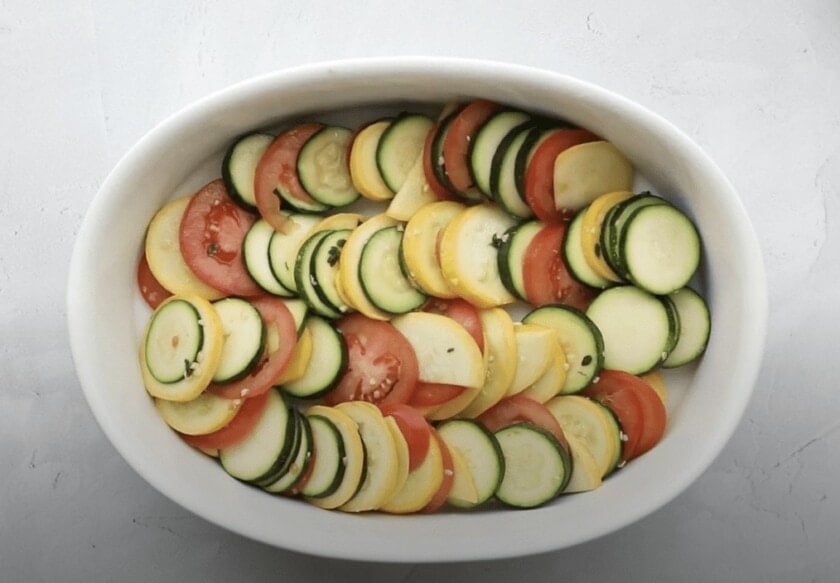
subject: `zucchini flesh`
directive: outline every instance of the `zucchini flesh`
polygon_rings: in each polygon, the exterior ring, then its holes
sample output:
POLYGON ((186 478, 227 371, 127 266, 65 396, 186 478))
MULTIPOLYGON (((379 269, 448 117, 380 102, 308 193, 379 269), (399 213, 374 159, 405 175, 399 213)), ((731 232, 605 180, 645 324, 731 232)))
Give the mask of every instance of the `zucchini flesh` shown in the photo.
POLYGON ((520 151, 531 133, 540 130, 535 129, 531 123, 527 122, 510 131, 502 141, 497 150, 492 163, 490 182, 491 193, 495 201, 510 214, 522 218, 528 218, 533 216, 533 211, 525 201, 523 192, 519 189, 516 179, 516 162, 520 151))
POLYGON ((314 459, 311 475, 300 491, 305 497, 320 498, 333 494, 338 488, 342 481, 345 465, 343 461, 345 454, 344 442, 338 429, 332 421, 321 415, 309 415, 308 419, 312 434, 312 449, 318 453, 314 459))
POLYGON ((191 376, 204 342, 204 334, 199 311, 187 300, 173 300, 160 307, 152 317, 147 334, 145 345, 145 359, 149 372, 159 382, 167 384, 175 383, 191 376))
POLYGON ((341 251, 351 232, 349 229, 337 229, 321 239, 314 250, 311 258, 310 275, 312 285, 319 298, 328 306, 342 313, 346 312, 349 308, 340 296, 336 287, 336 279, 341 251))
POLYGON ((496 492, 502 480, 505 470, 505 464, 501 449, 495 437, 476 421, 465 419, 458 419, 445 422, 436 429, 440 437, 450 449, 455 449, 461 455, 472 477, 479 498, 474 502, 468 502, 455 499, 448 499, 453 505, 461 507, 470 507, 479 505, 490 499, 496 492))
POLYGON ((564 240, 563 251, 563 257, 571 275, 578 281, 588 286, 603 289, 613 285, 613 283, 595 272, 587 261, 582 248, 582 226, 586 208, 577 213, 570 223, 564 240))
POLYGON ((505 504, 519 508, 533 508, 549 502, 561 493, 570 479, 572 471, 571 457, 551 433, 530 423, 516 423, 494 433, 503 454, 505 467, 503 478, 496 492, 496 497, 505 504))
POLYGON ((283 384, 282 389, 290 395, 300 398, 312 398, 322 395, 331 389, 341 377, 347 365, 347 348, 342 336, 331 323, 317 316, 310 316, 306 321, 305 327, 309 330, 312 335, 313 346, 318 348, 312 354, 302 377, 283 384))
POLYGON ((213 305, 221 321, 224 341, 221 357, 213 378, 214 382, 221 383, 233 381, 246 376, 256 364, 263 352, 266 330, 260 314, 253 305, 242 299, 232 297, 216 301, 213 305))
POLYGON ((600 247, 602 256, 615 273, 624 279, 628 279, 626 272, 622 264, 619 249, 619 242, 624 225, 627 219, 636 209, 650 205, 669 204, 660 197, 644 192, 612 207, 607 213, 602 224, 600 236, 600 247))
POLYGON ((246 269, 249 274, 262 289, 271 294, 283 297, 293 296, 294 292, 286 288, 281 284, 272 271, 269 256, 269 245, 275 230, 263 219, 259 219, 250 228, 243 242, 243 257, 246 269))
POLYGON ((679 336, 675 345, 662 365, 663 367, 670 368, 684 365, 698 358, 704 351, 707 345, 711 328, 711 320, 708 306, 703 298, 697 292, 690 288, 684 288, 668 296, 669 300, 676 310, 680 325, 679 336))
POLYGON ((510 228, 501 238, 498 255, 499 274, 503 284, 514 295, 522 301, 528 301, 525 292, 523 270, 525 253, 532 240, 542 229, 544 224, 539 221, 534 220, 525 222, 510 228))
POLYGON ((376 151, 376 163, 383 180, 390 190, 396 193, 401 189, 411 168, 422 152, 425 140, 434 123, 431 119, 423 115, 404 112, 397 116, 384 131, 380 137, 376 151))
POLYGON ((266 491, 274 493, 283 492, 293 487, 297 483, 307 470, 312 458, 312 437, 311 428, 308 419, 296 409, 292 409, 294 421, 299 427, 298 431, 299 437, 294 454, 290 456, 290 462, 276 481, 264 487, 266 491))
POLYGON ((268 251, 270 267, 277 281, 285 288, 296 293, 297 289, 294 275, 298 249, 311 231, 321 221, 320 217, 300 214, 288 214, 287 224, 295 226, 286 233, 275 231, 269 242, 268 251))
POLYGON ((370 301, 379 309, 392 314, 402 314, 418 308, 426 301, 426 295, 414 287, 403 271, 400 259, 400 248, 403 235, 402 227, 394 226, 384 228, 373 234, 364 246, 358 268, 359 278, 364 292, 370 301))
POLYGON ((273 135, 261 133, 253 133, 241 137, 234 142, 227 152, 222 163, 222 176, 228 191, 235 202, 247 210, 254 212, 257 211, 254 189, 254 183, 256 167, 263 154, 274 139, 273 135))
POLYGON ((296 164, 298 176, 302 187, 315 201, 330 207, 344 206, 354 202, 359 196, 352 182, 347 161, 347 152, 352 135, 351 130, 338 126, 326 126, 310 137, 299 151, 296 164))
POLYGON ((312 272, 312 259, 319 243, 335 231, 318 231, 311 236, 300 246, 295 263, 295 285, 300 296, 315 313, 331 318, 338 318, 341 314, 337 306, 326 303, 316 289, 318 283, 312 272))
POLYGON ((529 121, 531 116, 523 112, 506 110, 494 114, 483 124, 477 132, 470 146, 469 158, 470 162, 470 168, 476 187, 486 196, 494 198, 491 187, 491 177, 496 153, 506 136, 514 129, 529 121))

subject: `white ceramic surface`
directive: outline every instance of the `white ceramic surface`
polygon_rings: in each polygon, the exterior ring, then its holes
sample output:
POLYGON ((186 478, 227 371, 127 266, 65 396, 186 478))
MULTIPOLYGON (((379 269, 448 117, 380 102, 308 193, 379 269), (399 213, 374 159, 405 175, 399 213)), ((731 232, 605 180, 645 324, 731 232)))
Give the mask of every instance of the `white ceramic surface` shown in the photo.
POLYGON ((76 242, 68 286, 68 313, 74 361, 90 407, 106 434, 132 467, 158 490, 196 514, 236 532, 280 547, 334 557, 387 561, 451 561, 530 554, 566 547, 612 532, 652 512, 676 496, 707 468, 735 429, 752 390, 763 350, 766 313, 766 291, 760 251, 741 202, 723 175, 692 141, 663 119, 617 95, 570 78, 530 68, 477 61, 413 58, 331 62, 280 72, 242 83, 202 100, 164 121, 144 138, 119 162, 93 201, 76 242), (562 498, 546 507, 528 511, 493 511, 402 517, 375 515, 357 516, 319 510, 294 500, 279 499, 244 486, 226 476, 215 463, 185 446, 158 418, 142 386, 136 360, 135 267, 146 223, 162 202, 177 192, 195 187, 232 138, 244 131, 350 106, 361 109, 406 101, 436 103, 475 95, 570 119, 617 143, 653 186, 694 216, 704 239, 703 280, 713 316, 713 332, 706 355, 698 366, 673 378, 684 386, 663 440, 655 449, 614 476, 595 492, 562 498))

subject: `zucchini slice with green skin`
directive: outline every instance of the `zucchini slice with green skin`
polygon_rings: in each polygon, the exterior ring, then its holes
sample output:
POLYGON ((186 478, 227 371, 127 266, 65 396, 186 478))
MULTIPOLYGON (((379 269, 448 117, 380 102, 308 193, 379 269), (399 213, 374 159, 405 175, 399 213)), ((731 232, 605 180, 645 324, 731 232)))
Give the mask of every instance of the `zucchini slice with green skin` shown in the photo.
POLYGON ((321 415, 314 414, 307 416, 312 436, 312 449, 318 453, 314 457, 311 475, 301 489, 301 495, 312 498, 321 498, 331 495, 337 490, 343 479, 345 465, 344 461, 345 455, 344 441, 338 429, 330 419, 321 415))
POLYGON ((213 382, 220 383, 230 382, 241 378, 248 374, 258 361, 263 352, 266 330, 260 314, 254 306, 245 300, 233 297, 229 297, 212 303, 222 325, 223 334, 225 338, 221 356, 213 378, 213 382))
POLYGON ((528 302, 525 292, 523 273, 524 259, 527 249, 531 242, 544 226, 543 222, 532 220, 511 227, 501 238, 499 247, 498 258, 499 274, 502 282, 508 290, 519 299, 528 302))
POLYGON ((307 471, 312 459, 312 437, 311 428, 308 419, 294 407, 292 411, 295 424, 298 425, 297 434, 299 435, 294 454, 290 456, 290 463, 279 478, 268 485, 264 486, 265 490, 272 493, 279 493, 287 491, 295 485, 307 471))
POLYGON ((602 333, 604 345, 604 367, 608 369, 619 370, 638 375, 644 374, 660 365, 668 357, 668 346, 675 332, 676 323, 660 298, 633 286, 627 285, 608 289, 601 293, 588 308, 586 313, 602 333))
POLYGON ((260 219, 251 226, 243 242, 243 257, 246 269, 257 284, 267 292, 280 297, 291 297, 295 293, 281 284, 272 271, 269 255, 269 244, 276 231, 264 219, 260 219))
POLYGON ((519 218, 529 218, 533 216, 533 211, 524 199, 524 191, 520 190, 516 178, 516 162, 526 141, 532 133, 542 131, 527 122, 510 131, 502 140, 494 156, 492 163, 490 182, 491 196, 505 211, 519 218))
POLYGON ((470 145, 469 156, 471 173, 476 187, 487 197, 494 199, 493 191, 491 187, 491 178, 495 156, 501 144, 507 135, 514 129, 529 121, 531 117, 523 112, 511 110, 504 110, 494 114, 480 127, 470 145))
POLYGON ((278 186, 274 192, 281 200, 282 207, 296 213, 307 214, 319 214, 329 210, 329 206, 314 200, 310 202, 296 198, 278 186))
POLYGON ((446 172, 443 153, 443 146, 446 139, 448 128, 454 119, 464 108, 466 104, 461 104, 448 114, 439 122, 437 131, 432 141, 431 154, 431 165, 435 176, 438 180, 448 191, 454 195, 458 192, 450 180, 446 172))
POLYGON ((621 229, 618 245, 619 261, 625 270, 628 279, 637 286, 651 293, 662 295, 678 290, 687 285, 699 266, 701 251, 701 240, 694 223, 682 212, 672 205, 652 205, 633 210, 621 229))
POLYGON ((297 289, 294 275, 298 249, 309 234, 321 221, 321 217, 296 213, 287 215, 287 222, 290 226, 286 233, 275 231, 269 242, 268 249, 269 262, 272 273, 279 283, 285 288, 297 294, 297 289))
POLYGON ((365 244, 358 267, 358 276, 365 294, 374 306, 391 314, 402 314, 419 308, 427 299, 426 294, 414 287, 402 269, 400 258, 400 249, 403 236, 403 229, 400 225, 381 229, 372 235, 365 244))
POLYGON ((290 312, 295 323, 296 331, 299 337, 303 330, 309 311, 308 305, 302 300, 298 298, 290 298, 283 301, 290 312))
POLYGON ((533 310, 522 319, 523 323, 532 323, 554 328, 558 330, 560 343, 565 353, 568 366, 567 374, 561 393, 568 394, 580 391, 592 382, 604 365, 604 340, 601 332, 595 322, 582 312, 570 306, 560 305, 548 305, 533 310))
POLYGON ((291 410, 278 390, 272 389, 262 415, 250 434, 242 441, 219 451, 219 459, 224 470, 234 478, 256 484, 277 479, 277 475, 288 463, 293 444, 296 425, 293 420, 291 410))
POLYGON ((529 131, 517 153, 514 163, 514 179, 517 193, 522 201, 527 205, 527 200, 525 194, 525 176, 527 168, 534 154, 543 142, 551 136, 554 129, 541 126, 529 131))
POLYGON ((496 438, 479 423, 469 419, 457 419, 445 422, 437 428, 438 434, 448 448, 457 450, 465 462, 474 482, 478 496, 476 502, 470 502, 449 498, 448 502, 459 507, 471 507, 480 505, 492 498, 501 483, 505 470, 505 462, 502 451, 496 438))
POLYGON ((609 210, 603 221, 600 235, 600 248, 602 252, 602 256, 617 275, 627 280, 626 271, 622 265, 619 250, 619 243, 622 231, 627 219, 636 209, 650 205, 669 204, 664 199, 648 192, 644 192, 614 206, 609 210))
POLYGON ((665 369, 684 365, 696 359, 705 351, 711 331, 711 319, 708 306, 702 296, 690 288, 684 288, 667 296, 667 300, 671 303, 676 310, 680 324, 680 333, 675 345, 662 365, 665 369))
POLYGON ((328 306, 334 308, 341 313, 347 312, 349 308, 340 296, 336 288, 339 260, 342 249, 352 231, 348 229, 336 229, 321 239, 314 250, 311 258, 310 275, 314 289, 319 298, 328 306))
POLYGON ((152 316, 145 341, 145 361, 149 372, 160 383, 169 384, 178 382, 191 376, 196 362, 204 344, 204 330, 199 312, 191 302, 183 299, 176 299, 161 306, 152 316))
POLYGON ((424 115, 413 113, 403 112, 394 119, 381 135, 376 150, 376 163, 383 180, 390 190, 396 193, 400 190, 414 163, 422 152, 425 140, 429 132, 434 125, 434 121, 424 115))
POLYGON ((582 248, 581 230, 586 207, 576 214, 570 223, 563 243, 563 257, 570 274, 578 281, 591 287, 603 289, 611 286, 615 283, 606 279, 594 271, 587 261, 582 248))
POLYGON ((296 165, 299 179, 302 187, 313 199, 324 205, 331 207, 345 206, 355 201, 361 195, 356 191, 351 178, 347 158, 347 153, 353 132, 346 128, 338 126, 326 126, 309 138, 298 153, 296 165))
POLYGON ((300 296, 314 313, 333 319, 342 316, 337 306, 326 303, 316 289, 319 285, 312 272, 312 259, 319 244, 335 231, 328 230, 314 233, 300 247, 295 264, 295 285, 300 296))
POLYGON ((556 498, 565 488, 572 474, 572 464, 570 456, 551 433, 530 423, 515 423, 496 432, 495 436, 502 452, 505 466, 503 478, 496 492, 497 499, 510 506, 518 508, 532 508, 540 506, 556 498))
POLYGON ((273 135, 258 132, 245 135, 237 139, 229 148, 222 162, 222 177, 232 199, 245 209, 253 212, 257 212, 254 190, 255 169, 263 154, 274 139, 273 135))
POLYGON ((331 323, 320 317, 314 315, 307 318, 305 326, 312 335, 313 346, 318 348, 313 351, 302 377, 286 383, 282 387, 283 391, 292 396, 300 398, 314 398, 322 395, 332 389, 339 380, 346 369, 347 363, 347 347, 341 334, 331 323))

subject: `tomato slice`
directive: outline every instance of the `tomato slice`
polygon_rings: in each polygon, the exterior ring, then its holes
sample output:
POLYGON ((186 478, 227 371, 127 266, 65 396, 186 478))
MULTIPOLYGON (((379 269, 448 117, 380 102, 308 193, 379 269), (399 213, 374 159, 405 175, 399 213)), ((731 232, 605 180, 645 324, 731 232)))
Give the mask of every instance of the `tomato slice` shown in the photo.
POLYGON ((275 188, 281 188, 291 197, 307 204, 317 204, 301 186, 297 172, 297 158, 300 150, 309 138, 322 129, 325 125, 318 123, 307 123, 298 125, 278 135, 267 148, 257 165, 255 172, 255 202, 261 216, 275 229, 282 231, 286 228, 287 219, 281 212, 281 199, 275 192, 275 188))
POLYGON ((264 293, 248 274, 242 254, 242 245, 246 234, 255 221, 255 217, 238 206, 230 197, 222 180, 216 180, 206 185, 193 196, 186 208, 179 230, 179 243, 184 260, 197 277, 210 286, 226 294, 250 297, 264 293))
POLYGON ((431 407, 445 403, 457 397, 463 393, 466 387, 457 385, 438 383, 428 383, 419 381, 410 399, 409 404, 416 407, 431 407))
POLYGON ((478 130, 488 118, 501 108, 500 104, 485 100, 478 99, 471 102, 456 115, 449 125, 443 144, 443 156, 446 173, 453 187, 462 194, 467 193, 474 185, 469 158, 470 144, 478 130))
POLYGON ((266 327, 266 350, 261 359, 246 377, 231 383, 219 384, 211 384, 208 390, 220 396, 233 399, 238 398, 252 397, 263 394, 275 385, 291 359, 297 342, 297 333, 294 319, 283 300, 268 296, 252 299, 252 303, 259 312, 266 327), (275 341, 277 346, 271 346, 275 341))
POLYGON ((163 287, 151 271, 144 251, 138 263, 137 276, 137 282, 140 293, 146 302, 152 309, 156 309, 160 304, 164 300, 173 294, 163 287))
MULTIPOLYGON (((622 460, 626 462, 638 456, 643 439, 647 431, 650 435, 645 437, 645 446, 657 431, 661 435, 661 431, 657 429, 652 430, 645 427, 647 420, 644 412, 649 406, 652 410, 653 405, 645 405, 640 391, 634 389, 639 383, 644 384, 640 379, 622 371, 602 370, 599 374, 599 380, 582 391, 580 394, 593 399, 605 406, 616 416, 624 436, 622 443, 622 460)), ((662 427, 664 432, 664 414, 661 418, 662 427)), ((655 417, 651 422, 658 422, 655 417)), ((654 393, 654 398, 658 399, 654 393)))
POLYGON ((420 512, 423 513, 431 513, 435 512, 444 506, 454 483, 454 466, 452 458, 448 448, 436 431, 432 428, 432 436, 437 442, 441 451, 443 464, 443 480, 441 485, 436 493, 430 501, 420 512))
POLYGON ((504 399, 480 415, 477 420, 485 426, 489 431, 493 432, 518 422, 529 422, 548 431, 553 434, 563 448, 568 452, 569 446, 562 428, 557 420, 545 406, 527 397, 520 395, 515 395, 504 399))
POLYGON ((526 299, 535 306, 557 303, 567 304, 584 311, 595 296, 597 291, 581 283, 571 276, 563 258, 562 248, 567 228, 566 222, 546 226, 538 232, 527 248, 523 262, 523 276, 526 299))
POLYGON ((251 398, 245 399, 239 410, 233 418, 227 425, 212 433, 201 435, 193 435, 179 434, 184 441, 194 447, 204 449, 221 449, 235 445, 245 439, 251 432, 261 417, 268 401, 268 394, 264 393, 251 398))
POLYGON ((557 223, 566 218, 570 218, 572 213, 563 209, 556 209, 554 195, 554 162, 559 154, 570 147, 587 142, 599 140, 598 136, 584 129, 570 128, 556 129, 544 140, 534 152, 526 168, 524 180, 525 200, 539 219, 550 224, 557 223))
POLYGON ((433 146, 437 135, 440 130, 440 123, 436 123, 429 132, 424 143, 423 155, 423 164, 424 176, 427 183, 438 200, 454 200, 455 197, 448 187, 439 180, 435 172, 433 165, 433 146))
POLYGON ((362 400, 378 404, 405 403, 409 401, 418 380, 419 368, 413 348, 401 333, 388 322, 371 319, 361 314, 353 314, 340 319, 337 325, 343 336, 348 349, 348 366, 337 386, 325 396, 326 403, 333 405, 345 401, 362 400))
POLYGON ((420 466, 428 453, 432 430, 431 426, 417 409, 406 404, 400 403, 392 403, 379 406, 383 416, 389 416, 393 417, 405 439, 408 445, 409 453, 409 472, 420 466))
POLYGON ((448 317, 462 325, 476 342, 482 354, 484 350, 484 336, 479 311, 474 305, 463 299, 459 298, 447 299, 433 298, 422 307, 424 311, 443 315, 448 317))

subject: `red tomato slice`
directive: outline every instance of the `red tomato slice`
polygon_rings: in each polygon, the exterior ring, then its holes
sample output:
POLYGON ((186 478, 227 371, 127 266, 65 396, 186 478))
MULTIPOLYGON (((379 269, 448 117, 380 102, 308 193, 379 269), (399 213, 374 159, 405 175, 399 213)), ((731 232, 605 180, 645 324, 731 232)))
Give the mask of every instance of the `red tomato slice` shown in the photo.
POLYGON ((419 381, 410 399, 409 404, 416 407, 431 407, 445 403, 461 395, 466 388, 462 386, 449 384, 437 383, 428 383, 419 381))
POLYGON ((420 466, 428 454, 432 428, 421 414, 414 407, 401 403, 392 403, 380 406, 383 416, 389 416, 393 417, 405 439, 408 445, 409 453, 409 472, 420 466))
POLYGON ((264 393, 253 398, 245 399, 239 410, 232 420, 224 427, 212 433, 201 435, 191 435, 179 434, 184 441, 193 447, 207 449, 222 449, 236 444, 245 439, 251 432, 261 417, 268 401, 268 394, 264 393))
POLYGON ((642 411, 643 424, 639 441, 633 453, 633 457, 637 457, 648 451, 657 444, 664 434, 667 422, 667 413, 663 403, 654 390, 644 379, 628 373, 617 371, 608 370, 601 372, 599 383, 605 382, 604 377, 606 372, 606 382, 620 384, 626 390, 635 392, 639 399, 642 411))
POLYGON ((538 232, 526 250, 523 263, 523 276, 526 298, 534 306, 557 303, 567 304, 584 311, 596 294, 596 291, 573 278, 569 272, 563 257, 562 248, 567 226, 565 222, 546 226, 538 232))
POLYGON ((268 338, 272 328, 276 333, 278 341, 278 346, 274 351, 269 353, 267 348, 262 358, 247 376, 234 382, 222 384, 211 384, 208 389, 220 396, 233 399, 238 398, 253 397, 264 393, 274 386, 292 357, 297 341, 296 325, 292 316, 282 299, 267 296, 252 299, 252 303, 259 312, 266 327, 266 337, 268 338))
POLYGON ((418 380, 419 368, 413 348, 401 333, 388 322, 372 319, 360 314, 353 314, 338 321, 338 326, 348 347, 348 368, 336 387, 325 396, 326 403, 333 405, 345 401, 362 400, 378 404, 405 403, 409 401, 418 380))
MULTIPOLYGON (((664 431, 664 413, 661 418, 662 428, 651 430, 645 427, 648 421, 644 413, 649 406, 653 410, 653 405, 645 405, 640 391, 634 390, 641 380, 625 372, 610 370, 602 370, 599 375, 599 380, 582 391, 581 395, 594 399, 611 410, 618 420, 622 433, 627 437, 622 442, 622 459, 627 462, 638 456, 644 435, 645 446, 655 433, 664 431), (645 436, 648 432, 651 436, 645 436)), ((658 423, 657 418, 650 421, 658 423)))
POLYGON ((525 197, 528 204, 538 218, 544 222, 551 224, 560 222, 564 218, 569 218, 572 214, 565 209, 556 209, 554 195, 554 162, 559 154, 570 147, 587 142, 599 140, 599 137, 585 129, 564 128, 555 130, 543 141, 532 155, 525 172, 524 183, 525 197))
POLYGON ((501 108, 500 104, 480 99, 473 101, 463 108, 451 122, 444 140, 443 149, 444 166, 448 177, 453 187, 461 193, 465 193, 473 187, 474 183, 470 167, 469 156, 470 144, 478 130, 489 117, 501 108))
POLYGON ((454 466, 452 458, 448 448, 435 430, 432 428, 432 436, 437 442, 441 450, 443 465, 443 482, 431 501, 419 512, 424 513, 431 513, 435 512, 444 506, 454 483, 454 466))
POLYGON ((515 395, 504 399, 477 417, 477 421, 483 424, 489 431, 493 432, 518 422, 530 422, 552 433, 563 448, 569 451, 569 447, 562 428, 557 420, 545 406, 527 397, 520 395, 515 395))
POLYGON ((462 325, 477 343, 479 349, 483 354, 484 346, 484 335, 478 308, 465 300, 460 298, 449 299, 433 298, 424 305, 423 310, 429 312, 446 316, 462 325))
POLYGON ((242 244, 246 234, 255 221, 255 217, 242 209, 230 198, 222 180, 216 180, 206 185, 193 196, 186 209, 180 226, 179 237, 180 248, 185 261, 198 278, 208 285, 226 294, 250 297, 264 293, 247 272, 242 254, 242 244))
POLYGON ((435 139, 440 128, 440 124, 436 123, 429 132, 424 143, 423 156, 423 164, 424 176, 427 183, 438 200, 454 200, 455 198, 452 192, 440 181, 435 173, 433 166, 433 155, 432 150, 435 139))
POLYGON ((301 186, 297 172, 297 158, 300 150, 309 138, 322 129, 325 125, 318 123, 307 123, 298 125, 278 135, 267 148, 257 165, 255 172, 255 202, 261 216, 275 229, 282 231, 286 228, 286 217, 280 213, 282 199, 274 192, 277 187, 281 188, 293 198, 309 204, 317 204, 301 186))
POLYGON ((138 263, 137 276, 138 287, 142 296, 146 302, 152 309, 156 309, 161 302, 173 294, 165 289, 155 277, 151 271, 144 251, 138 263))

